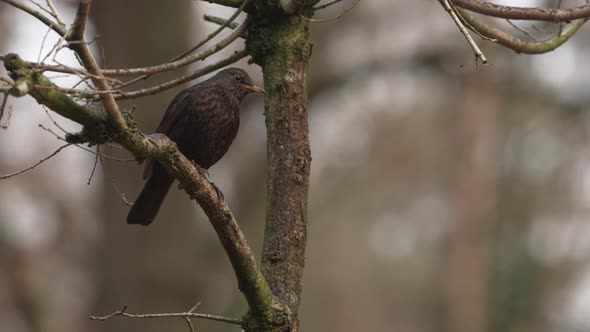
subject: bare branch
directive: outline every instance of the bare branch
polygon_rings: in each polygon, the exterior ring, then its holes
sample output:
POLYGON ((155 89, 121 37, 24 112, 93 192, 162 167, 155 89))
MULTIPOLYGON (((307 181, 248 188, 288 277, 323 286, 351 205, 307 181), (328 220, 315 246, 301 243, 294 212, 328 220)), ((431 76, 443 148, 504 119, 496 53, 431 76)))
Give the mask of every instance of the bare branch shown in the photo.
MULTIPOLYGON (((161 84, 153 87, 127 92, 118 89, 100 90, 92 90, 69 88, 65 88, 54 85, 32 85, 33 88, 41 90, 56 90, 90 100, 96 101, 100 100, 95 95, 99 94, 110 93, 114 94, 115 100, 133 99, 156 94, 172 88, 212 72, 218 69, 240 60, 248 55, 245 50, 242 50, 229 57, 204 67, 190 74, 185 75, 181 77, 161 84)), ((29 88, 27 84, 25 88, 29 88)))
POLYGON ((0 180, 3 180, 19 175, 35 168, 44 162, 50 159, 56 155, 62 150, 71 145, 72 144, 68 143, 60 147, 52 153, 35 164, 31 166, 17 172, 10 174, 0 176, 0 180))
POLYGON ((13 111, 12 105, 9 105, 8 107, 8 111, 6 119, 0 126, 3 129, 8 129, 9 125, 10 125, 10 121, 12 117, 13 111))
POLYGON ((39 51, 38 55, 37 62, 40 62, 42 53, 44 46, 45 42, 50 31, 51 31, 51 27, 49 27, 42 40, 42 42, 39 51))
MULTIPOLYGON (((175 61, 184 57, 201 47, 211 40, 221 32, 226 26, 234 21, 245 8, 251 0, 242 0, 243 2, 230 18, 222 25, 216 30, 210 34, 203 40, 189 50, 173 59, 175 61)), ((245 25, 244 30, 247 24, 247 19, 243 24, 245 25)))
POLYGON ((314 7, 314 11, 316 10, 320 10, 326 8, 342 1, 343 0, 334 0, 325 4, 314 7))
POLYGON ((65 25, 61 19, 52 1, 50 0, 46 0, 47 6, 50 8, 51 14, 56 20, 59 24, 60 26, 65 27, 65 25))
POLYGON ((339 19, 355 7, 360 1, 361 0, 355 0, 355 1, 351 6, 347 8, 341 13, 334 17, 325 19, 320 19, 306 18, 310 21, 316 23, 323 23, 333 21, 339 19))
POLYGON ((231 56, 220 61, 204 67, 196 71, 191 74, 185 75, 177 79, 169 81, 154 87, 128 92, 119 92, 115 93, 115 97, 117 100, 126 99, 133 99, 149 95, 153 95, 169 89, 202 76, 240 60, 248 55, 246 51, 242 49, 242 51, 237 52, 231 56))
POLYGON ((195 332, 194 328, 190 319, 191 318, 185 317, 184 318, 188 325, 190 332, 195 332))
POLYGON ((584 5, 568 9, 551 9, 531 7, 522 7, 504 6, 491 3, 487 1, 477 0, 452 0, 456 5, 462 8, 489 16, 515 20, 535 20, 553 22, 568 22, 577 19, 590 18, 590 5, 584 5))
MULTIPOLYGON (((224 48, 240 37, 247 27, 247 23, 245 22, 238 26, 238 28, 221 41, 210 48, 191 56, 184 57, 179 60, 155 66, 139 68, 119 69, 115 69, 103 70, 103 73, 107 75, 127 75, 148 74, 152 74, 161 72, 174 70, 187 65, 204 59, 224 48)), ((225 24, 229 24, 229 19, 225 24)))
POLYGON ((473 51, 477 60, 481 61, 482 65, 487 63, 487 59, 473 39, 457 15, 455 11, 449 2, 449 0, 439 0, 444 9, 448 12, 452 19, 466 39, 473 51))
POLYGON ((242 4, 244 0, 201 0, 203 1, 220 5, 228 7, 238 8, 242 4))
MULTIPOLYGON (((83 35, 92 0, 80 0, 78 10, 72 28, 66 37, 67 42, 77 41, 81 41, 82 43, 69 44, 70 48, 77 53, 87 71, 94 75, 91 79, 98 90, 109 91, 109 86, 102 73, 96 61, 92 55, 87 44, 83 42, 84 40, 83 35)), ((102 91, 99 95, 106 113, 115 126, 116 131, 121 132, 128 127, 111 93, 102 91)))
MULTIPOLYGON (((182 63, 176 67, 172 66, 171 69, 164 69, 163 71, 176 69, 177 68, 196 61, 201 60, 211 55, 224 48, 236 39, 241 36, 243 32, 246 29, 248 20, 244 21, 241 26, 223 40, 207 50, 204 51, 191 57, 185 58, 188 55, 206 43, 217 35, 224 27, 223 25, 205 39, 189 50, 173 58, 168 62, 179 62, 186 61, 186 63, 182 63), (241 29, 245 29, 240 32, 237 31, 241 29)), ((243 4, 238 9, 227 21, 224 25, 229 25, 242 12, 249 0, 245 0, 243 4)), ((118 88, 122 88, 128 86, 141 80, 146 79, 152 74, 148 71, 146 75, 143 75, 118 86, 118 88)), ((159 71, 153 71, 154 74, 159 71)), ((131 75, 139 73, 131 73, 131 75)), ((120 73, 119 75, 124 75, 120 73)))
POLYGON ((116 316, 122 316, 130 318, 139 319, 164 318, 197 318, 227 323, 241 326, 244 322, 240 319, 231 318, 209 314, 195 313, 191 311, 179 313, 168 313, 146 314, 131 314, 126 312, 127 306, 124 306, 122 309, 105 316, 90 316, 89 318, 92 320, 104 321, 116 316))
POLYGON ((95 173, 99 159, 99 145, 97 145, 97 152, 95 158, 94 164, 90 175, 87 182, 87 185, 90 185, 92 179, 95 173))
MULTIPOLYGON (((220 25, 222 25, 226 24, 227 20, 223 18, 211 15, 205 14, 204 13, 203 19, 206 21, 220 25)), ((237 28, 238 24, 234 22, 230 22, 225 26, 233 30, 237 28)))
POLYGON ((27 13, 36 18, 44 24, 49 27, 61 36, 65 36, 67 32, 64 27, 58 24, 42 14, 38 11, 26 5, 15 0, 0 0, 0 2, 4 2, 27 13))
MULTIPOLYGON (((137 161, 136 159, 132 158, 128 158, 126 159, 114 157, 93 151, 78 144, 72 144, 76 147, 92 154, 100 156, 98 157, 100 158, 104 158, 119 162, 133 162, 137 161)), ((46 127, 41 124, 37 125, 43 130, 48 132, 54 136, 59 140, 66 142, 68 141, 64 138, 60 136, 51 129, 46 127)))
POLYGON ((74 22, 71 27, 66 38, 70 43, 84 41, 84 34, 88 18, 90 11, 90 7, 93 0, 80 0, 79 3, 78 10, 74 22))
POLYGON ((460 14, 469 24, 471 28, 477 31, 481 34, 497 41, 498 43, 510 48, 519 53, 537 54, 551 51, 562 45, 582 27, 586 21, 585 19, 577 20, 565 26, 564 27, 561 35, 539 42, 529 42, 513 36, 502 31, 496 28, 483 23, 471 15, 465 10, 457 8, 460 14))
POLYGON ((3 94, 2 104, 1 102, 0 107, 0 120, 1 120, 4 114, 5 109, 8 97, 8 93, 6 90, 3 94))
POLYGON ((37 2, 33 0, 27 0, 36 6, 40 9, 48 14, 53 16, 52 12, 42 6, 37 2))
MULTIPOLYGON (((121 192, 117 185, 116 185, 115 181, 111 179, 111 184, 114 189, 117 193, 124 204, 125 205, 130 207, 133 206, 133 203, 128 200, 125 195, 125 193, 121 192)), ((102 163, 102 158, 101 161, 102 163)))

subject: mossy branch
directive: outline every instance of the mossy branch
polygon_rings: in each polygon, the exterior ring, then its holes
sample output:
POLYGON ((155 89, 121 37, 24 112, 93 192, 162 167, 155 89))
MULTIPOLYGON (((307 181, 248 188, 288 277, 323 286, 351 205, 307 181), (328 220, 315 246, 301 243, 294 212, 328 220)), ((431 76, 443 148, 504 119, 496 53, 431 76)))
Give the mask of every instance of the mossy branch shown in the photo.
POLYGON ((55 85, 46 77, 33 69, 15 53, 4 56, 5 66, 15 83, 24 88, 21 92, 30 94, 36 101, 63 116, 75 121, 84 126, 82 134, 68 136, 92 144, 100 144, 106 141, 115 141, 139 158, 149 158, 157 160, 176 178, 182 183, 189 196, 197 201, 209 218, 232 264, 240 289, 245 296, 250 308, 251 315, 255 315, 260 322, 261 317, 271 321, 274 314, 275 303, 270 289, 258 267, 254 256, 232 212, 213 186, 178 149, 175 143, 163 135, 146 136, 138 131, 133 120, 127 116, 128 127, 122 131, 111 129, 109 120, 104 112, 77 103, 66 94, 56 89, 55 85))
POLYGON ((78 104, 62 91, 58 90, 56 85, 51 82, 48 78, 35 70, 25 61, 20 58, 17 54, 7 54, 4 58, 4 65, 12 79, 15 81, 15 87, 10 91, 13 95, 19 97, 29 93, 39 103, 48 107, 57 113, 78 123, 84 126, 85 135, 90 143, 97 144, 102 144, 110 140, 109 128, 106 114, 102 111, 78 104))

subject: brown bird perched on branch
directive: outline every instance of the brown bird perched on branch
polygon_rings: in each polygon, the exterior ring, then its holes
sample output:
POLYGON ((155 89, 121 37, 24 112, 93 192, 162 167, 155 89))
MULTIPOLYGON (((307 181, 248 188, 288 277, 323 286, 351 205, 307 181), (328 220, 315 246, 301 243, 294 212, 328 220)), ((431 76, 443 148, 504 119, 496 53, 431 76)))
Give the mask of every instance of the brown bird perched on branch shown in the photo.
MULTIPOLYGON (((264 93, 263 89, 255 86, 246 72, 237 68, 230 68, 221 71, 211 78, 182 91, 171 102, 156 132, 167 135, 171 140, 175 142, 182 153, 201 168, 206 170, 219 161, 228 150, 237 133, 239 125, 239 106, 242 100, 250 93, 264 93)), ((128 224, 149 225, 155 218, 166 195, 175 179, 158 162, 148 160, 144 173, 145 184, 129 213, 127 219, 128 224)))

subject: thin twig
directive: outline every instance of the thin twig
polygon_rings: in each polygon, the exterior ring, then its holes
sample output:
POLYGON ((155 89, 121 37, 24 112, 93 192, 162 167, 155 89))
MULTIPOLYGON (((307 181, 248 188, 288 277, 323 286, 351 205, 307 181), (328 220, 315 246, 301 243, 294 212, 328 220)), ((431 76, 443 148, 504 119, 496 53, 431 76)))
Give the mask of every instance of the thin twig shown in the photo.
POLYGON ((506 33, 494 27, 479 21, 466 10, 459 8, 457 8, 460 14, 470 25, 474 29, 478 31, 482 34, 494 39, 500 44, 505 46, 519 53, 536 54, 545 53, 554 50, 563 44, 577 32, 587 21, 584 19, 580 19, 566 25, 563 30, 562 35, 553 37, 549 39, 539 42, 532 42, 523 40, 506 33))
POLYGON ((116 70, 104 70, 105 75, 126 75, 145 74, 120 85, 118 88, 126 87, 139 81, 149 78, 152 74, 164 71, 173 70, 197 61, 202 60, 211 55, 224 48, 242 35, 247 27, 247 19, 229 35, 217 44, 204 51, 189 57, 188 55, 208 42, 227 26, 233 22, 238 15, 242 12, 249 0, 245 0, 242 4, 230 18, 215 31, 209 35, 195 46, 181 54, 173 58, 166 63, 161 65, 143 68, 116 70))
POLYGON ((126 206, 133 206, 133 203, 127 200, 127 199, 124 193, 120 191, 114 180, 111 179, 111 184, 114 189, 117 193, 123 202, 126 206))
POLYGON ((99 152, 100 154, 99 147, 101 146, 97 145, 97 152, 95 158, 94 164, 90 175, 87 182, 87 185, 90 185, 92 179, 95 173, 97 166, 99 158, 99 152))
POLYGON ((3 180, 19 175, 35 168, 44 162, 50 159, 56 155, 62 150, 71 145, 72 144, 68 143, 59 148, 49 155, 33 165, 17 172, 10 174, 0 176, 0 180, 3 180))
POLYGON ((125 69, 105 70, 104 73, 108 75, 130 75, 145 74, 116 87, 119 89, 126 87, 140 80, 146 79, 153 74, 161 72, 173 70, 204 59, 226 47, 242 35, 247 27, 247 20, 241 24, 230 34, 218 43, 207 49, 191 56, 188 56, 172 62, 150 67, 125 69))
POLYGON ((514 28, 524 34, 528 36, 536 42, 540 41, 530 32, 518 26, 510 20, 508 19, 506 19, 507 23, 511 25, 514 28))
POLYGON ((185 317, 184 316, 185 321, 186 321, 189 328, 190 332, 195 332, 194 328, 190 319, 191 318, 185 317))
MULTIPOLYGON (((203 18, 205 21, 220 25, 224 25, 228 20, 225 19, 217 16, 207 14, 203 14, 203 18)), ((232 23, 227 24, 227 28, 229 28, 233 30, 239 26, 239 24, 234 22, 230 22, 232 23)))
POLYGON ((172 313, 143 314, 130 314, 126 312, 127 306, 124 306, 122 309, 105 316, 90 316, 89 319, 94 320, 104 321, 116 316, 122 316, 130 318, 139 319, 164 318, 198 318, 210 320, 232 324, 241 326, 244 322, 240 319, 232 318, 208 314, 196 313, 192 312, 172 313))
POLYGON ((33 0, 27 0, 30 2, 37 6, 37 7, 48 14, 53 16, 52 12, 48 10, 35 1, 33 0))
MULTIPOLYGON (((98 78, 92 78, 93 85, 99 90, 106 91, 111 89, 104 78, 101 70, 92 54, 87 44, 83 43, 77 44, 70 44, 70 48, 78 55, 86 70, 98 78)), ((120 111, 118 106, 113 97, 112 93, 102 92, 99 96, 105 111, 109 119, 114 126, 115 132, 122 132, 127 129, 127 124, 120 111)), ((66 38, 67 42, 76 41, 84 41, 83 35, 90 9, 91 0, 80 0, 73 26, 66 38)))
MULTIPOLYGON (((99 158, 100 157, 101 157, 115 161, 120 162, 133 162, 137 161, 136 159, 132 158, 122 159, 124 158, 119 158, 103 154, 100 154, 99 158)), ((51 129, 46 127, 41 124, 37 125, 43 130, 48 132, 54 136, 59 140, 66 142, 68 141, 64 138, 60 136, 51 129)), ((78 144, 72 144, 76 147, 92 154, 94 155, 98 154, 96 152, 82 146, 78 144)))
POLYGON ((497 40, 489 37, 483 34, 482 34, 476 29, 461 15, 459 11, 454 4, 455 3, 450 2, 449 3, 454 11, 458 14, 458 16, 463 24, 468 27, 471 31, 475 32, 479 37, 486 41, 495 42, 497 42, 497 40))
POLYGON ((342 17, 356 6, 360 1, 361 0, 355 0, 355 1, 351 6, 346 9, 341 13, 334 17, 325 19, 321 19, 305 18, 308 20, 315 23, 324 23, 336 20, 342 17))
POLYGON ((51 31, 51 27, 49 27, 42 40, 42 42, 39 51, 37 61, 39 63, 41 59, 41 55, 44 47, 45 42, 50 31, 51 31))
POLYGON ((312 9, 316 10, 320 10, 326 8, 335 4, 342 1, 343 0, 334 0, 332 1, 322 5, 317 6, 312 9))
POLYGON ((12 105, 9 105, 7 114, 6 119, 3 124, 0 125, 1 128, 4 129, 8 129, 9 125, 10 125, 10 121, 12 117, 13 111, 12 105))
POLYGON ((64 22, 62 21, 54 5, 51 0, 46 0, 47 6, 50 8, 51 14, 61 26, 65 26, 64 22))
POLYGON ((118 92, 121 94, 115 94, 115 99, 132 99, 149 95, 153 95, 169 89, 202 76, 240 60, 248 55, 246 50, 242 50, 229 57, 204 67, 192 73, 156 86, 149 88, 128 92, 118 92))
POLYGON ((8 92, 4 92, 3 95, 2 103, 0 105, 0 120, 1 120, 4 114, 4 112, 8 97, 8 92))
POLYGON ((226 27, 234 21, 238 16, 245 8, 250 1, 251 0, 244 0, 242 3, 230 18, 216 30, 210 34, 196 45, 187 51, 170 61, 175 61, 184 57, 190 54, 204 45, 211 40, 221 32, 226 27))
POLYGON ((457 26, 468 42, 472 49, 474 53, 477 60, 481 61, 482 64, 487 64, 487 59, 480 49, 471 36, 469 32, 465 27, 454 10, 449 3, 449 0, 439 0, 439 1, 443 7, 449 14, 457 26))
POLYGON ((47 89, 55 89, 72 94, 78 94, 80 97, 91 100, 98 100, 95 95, 97 94, 112 93, 114 94, 114 98, 118 100, 129 99, 133 99, 149 95, 153 95, 172 88, 212 72, 218 69, 238 61, 248 55, 246 51, 242 50, 229 57, 204 67, 190 74, 185 75, 179 78, 149 88, 126 92, 118 89, 100 90, 88 90, 67 88, 52 86, 33 85, 34 88, 47 89))
POLYGON ((120 191, 114 179, 110 176, 110 172, 109 172, 103 159, 103 155, 102 155, 97 146, 97 157, 99 160, 103 170, 104 176, 105 178, 109 179, 113 188, 117 193, 122 201, 126 206, 133 206, 132 202, 128 201, 124 193, 120 191))
POLYGON ((44 105, 42 105, 42 107, 44 110, 47 116, 53 123, 56 127, 60 129, 63 133, 67 133, 67 130, 66 130, 56 122, 56 120, 51 116, 48 108, 44 105))
POLYGON ((63 37, 60 36, 60 37, 43 59, 42 58, 41 64, 37 64, 38 66, 42 66, 43 65, 42 62, 45 62, 46 59, 53 54, 53 59, 55 59, 59 50, 61 49, 60 46, 64 41, 65 41, 63 37))
POLYGON ((25 12, 37 19, 47 26, 49 27, 61 36, 65 36, 67 32, 63 26, 57 24, 47 17, 38 11, 18 1, 14 0, 0 0, 0 2, 4 2, 25 12))

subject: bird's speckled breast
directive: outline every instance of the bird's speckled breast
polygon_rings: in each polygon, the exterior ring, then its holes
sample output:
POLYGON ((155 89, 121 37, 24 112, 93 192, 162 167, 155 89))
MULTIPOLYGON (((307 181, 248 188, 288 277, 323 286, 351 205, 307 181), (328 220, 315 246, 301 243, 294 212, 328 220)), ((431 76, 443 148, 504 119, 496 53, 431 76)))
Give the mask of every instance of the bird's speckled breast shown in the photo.
POLYGON ((199 93, 191 101, 191 105, 185 108, 171 132, 170 137, 178 146, 181 152, 204 168, 209 168, 223 157, 231 145, 237 134, 239 126, 239 101, 227 96, 223 91, 218 91, 214 85, 206 88, 200 89, 199 93))

